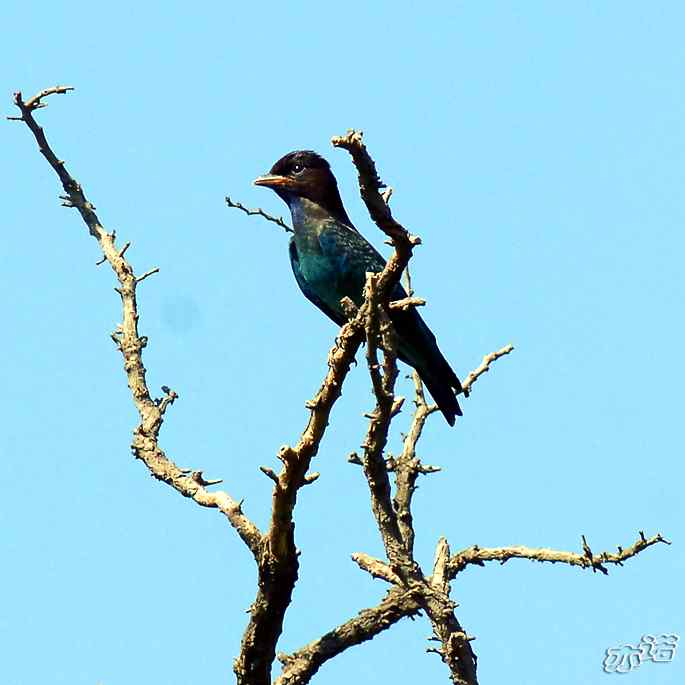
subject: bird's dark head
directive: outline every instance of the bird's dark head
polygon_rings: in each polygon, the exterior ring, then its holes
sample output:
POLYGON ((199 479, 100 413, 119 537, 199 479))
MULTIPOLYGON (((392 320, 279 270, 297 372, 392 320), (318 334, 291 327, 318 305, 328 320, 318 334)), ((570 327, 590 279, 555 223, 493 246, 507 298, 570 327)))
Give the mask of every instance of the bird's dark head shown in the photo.
POLYGON ((293 199, 298 198, 305 198, 314 202, 326 210, 334 217, 351 226, 352 225, 344 209, 335 178, 327 161, 315 152, 306 150, 291 152, 279 159, 272 167, 269 174, 259 177, 253 181, 255 185, 268 187, 272 189, 290 206, 293 199))

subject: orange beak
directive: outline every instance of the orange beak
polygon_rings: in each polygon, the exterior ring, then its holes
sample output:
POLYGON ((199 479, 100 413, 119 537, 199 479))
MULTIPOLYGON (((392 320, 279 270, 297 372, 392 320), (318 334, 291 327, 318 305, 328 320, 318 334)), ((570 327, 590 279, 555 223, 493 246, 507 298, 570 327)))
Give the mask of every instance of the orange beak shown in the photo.
POLYGON ((280 188, 291 189, 294 185, 292 180, 285 176, 269 174, 258 177, 252 183, 257 186, 262 186, 272 188, 280 188))

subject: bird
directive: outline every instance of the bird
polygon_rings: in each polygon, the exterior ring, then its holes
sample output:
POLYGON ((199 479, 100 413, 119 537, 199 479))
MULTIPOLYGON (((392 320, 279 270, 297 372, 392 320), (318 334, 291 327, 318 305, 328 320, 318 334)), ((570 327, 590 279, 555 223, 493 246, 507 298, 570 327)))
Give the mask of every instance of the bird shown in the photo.
MULTIPOLYGON (((288 206, 292 217, 293 235, 289 243, 289 256, 295 279, 304 296, 340 327, 348 320, 340 300, 348 296, 358 307, 363 303, 366 272, 381 272, 387 262, 354 226, 343 205, 336 179, 327 160, 312 150, 298 150, 284 155, 272 167, 269 173, 254 180, 254 184, 272 189, 288 206)), ((397 356, 404 362, 415 369, 450 426, 455 424, 456 416, 463 416, 456 396, 463 391, 461 383, 438 347, 435 337, 414 306, 405 310, 392 308, 389 313, 397 334, 397 356)), ((403 299, 408 295, 399 283, 391 294, 391 300, 403 299)))

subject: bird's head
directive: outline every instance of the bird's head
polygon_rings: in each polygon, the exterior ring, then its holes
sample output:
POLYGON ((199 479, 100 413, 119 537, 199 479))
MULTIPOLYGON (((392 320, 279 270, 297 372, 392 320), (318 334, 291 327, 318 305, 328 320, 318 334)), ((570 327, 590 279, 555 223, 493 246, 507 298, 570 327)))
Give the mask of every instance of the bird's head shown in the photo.
POLYGON ((352 226, 343 206, 335 177, 331 171, 329 163, 322 157, 313 151, 293 151, 279 159, 272 167, 270 173, 256 178, 253 184, 271 188, 290 206, 292 201, 297 198, 305 198, 317 204, 327 211, 334 217, 352 226))

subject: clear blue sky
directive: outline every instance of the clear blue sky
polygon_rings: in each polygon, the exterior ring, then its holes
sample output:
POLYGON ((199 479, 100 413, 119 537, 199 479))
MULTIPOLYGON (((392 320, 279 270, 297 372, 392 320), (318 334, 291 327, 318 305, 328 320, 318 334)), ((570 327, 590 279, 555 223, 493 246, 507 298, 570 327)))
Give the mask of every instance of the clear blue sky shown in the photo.
MULTIPOLYGON (((139 272, 158 265, 162 271, 140 287, 141 331, 151 340, 145 356, 151 388, 168 384, 180 393, 162 432, 162 444, 178 463, 220 478, 261 526, 267 521, 271 484, 256 467, 275 464, 279 445, 295 440, 308 415, 303 405, 319 385, 335 328, 299 294, 289 269, 286 236, 279 229, 224 207, 224 194, 282 215, 286 206, 250 181, 290 149, 313 148, 330 159, 352 220, 379 247, 383 239, 364 213, 347 153, 330 149, 329 138, 351 127, 362 128, 384 179, 395 187, 394 213, 425 242, 414 259, 415 289, 430 302, 424 313, 460 376, 475 366, 483 354, 512 341, 517 350, 480 381, 455 430, 436 417, 421 444, 420 455, 445 471, 422 481, 415 501, 418 558, 430 566, 437 538, 446 534, 453 548, 514 544, 579 549, 583 533, 597 552, 661 530, 676 544, 654 548, 605 577, 576 569, 518 561, 467 570, 453 586, 459 617, 475 641, 482 683, 606 683, 619 678, 600 671, 604 650, 652 632, 685 633, 682 427, 685 116, 685 8, 679 2, 370 3, 116 3, 73 3, 5 3, 0 11, 3 113, 12 114, 11 94, 65 82, 78 88, 37 114, 58 154, 82 183, 106 225, 134 244, 128 253, 139 272)), ((75 213, 58 205, 59 184, 21 124, 0 125, 3 189, 0 288, 3 297, 0 526, 0 651, 5 685, 177 685, 228 682, 256 581, 251 557, 219 514, 201 509, 150 478, 128 451, 135 418, 118 355, 109 337, 121 315, 111 272, 94 266, 99 252, 75 213)), ((353 551, 382 554, 361 473, 345 459, 360 443, 371 398, 363 366, 352 372, 315 465, 321 480, 303 493, 296 513, 302 572, 279 649, 292 650, 382 597, 385 587, 359 570, 348 558, 353 551)), ((446 683, 448 674, 436 656, 424 654, 429 624, 405 621, 378 639, 325 665, 317 683, 446 683)), ((683 683, 685 652, 670 665, 648 663, 623 679, 632 684, 683 683)), ((406 417, 396 422, 395 447, 406 417)))

